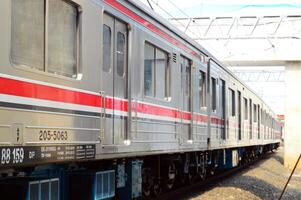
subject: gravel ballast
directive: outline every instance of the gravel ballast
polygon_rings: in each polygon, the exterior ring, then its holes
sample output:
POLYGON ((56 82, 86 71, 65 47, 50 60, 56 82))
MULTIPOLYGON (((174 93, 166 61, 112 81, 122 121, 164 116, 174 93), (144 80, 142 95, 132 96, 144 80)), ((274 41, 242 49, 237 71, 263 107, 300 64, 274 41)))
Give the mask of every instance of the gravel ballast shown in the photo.
MULTIPOLYGON (((184 199, 199 200, 247 200, 251 199, 258 200, 262 199, 265 200, 271 200, 278 199, 281 193, 290 174, 291 170, 284 168, 283 163, 283 148, 279 148, 276 152, 264 159, 245 169, 240 172, 233 175, 215 184, 208 188, 204 189, 199 192, 195 193, 189 197, 185 197, 184 199)), ((301 200, 301 170, 296 170, 291 180, 282 199, 291 200, 301 200)))

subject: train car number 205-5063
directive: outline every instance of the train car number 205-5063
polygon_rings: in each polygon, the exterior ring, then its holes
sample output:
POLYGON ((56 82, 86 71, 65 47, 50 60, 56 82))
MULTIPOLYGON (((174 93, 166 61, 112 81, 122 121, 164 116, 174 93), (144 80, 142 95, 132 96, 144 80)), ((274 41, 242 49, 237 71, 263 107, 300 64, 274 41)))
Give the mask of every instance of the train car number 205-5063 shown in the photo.
POLYGON ((59 141, 62 140, 60 141, 68 140, 68 131, 62 130, 64 131, 56 130, 40 130, 39 133, 39 140, 42 141, 47 141, 52 140, 57 141, 55 140, 59 141))

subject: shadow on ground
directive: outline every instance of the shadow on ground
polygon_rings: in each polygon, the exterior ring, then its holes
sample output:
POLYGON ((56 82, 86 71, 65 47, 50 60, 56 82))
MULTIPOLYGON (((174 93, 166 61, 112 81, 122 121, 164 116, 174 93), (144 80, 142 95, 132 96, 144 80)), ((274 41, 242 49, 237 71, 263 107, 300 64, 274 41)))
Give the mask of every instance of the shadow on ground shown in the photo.
POLYGON ((282 165, 284 164, 284 160, 283 157, 276 154, 272 157, 276 160, 282 165))
MULTIPOLYGON (((263 200, 277 200, 281 194, 282 190, 268 183, 267 182, 254 177, 248 176, 242 176, 238 178, 240 180, 232 181, 224 181, 223 186, 224 187, 232 187, 241 189, 249 192, 253 194, 263 200)), ((293 189, 288 187, 282 199, 293 200, 297 200, 301 199, 301 191, 296 189, 293 189)))

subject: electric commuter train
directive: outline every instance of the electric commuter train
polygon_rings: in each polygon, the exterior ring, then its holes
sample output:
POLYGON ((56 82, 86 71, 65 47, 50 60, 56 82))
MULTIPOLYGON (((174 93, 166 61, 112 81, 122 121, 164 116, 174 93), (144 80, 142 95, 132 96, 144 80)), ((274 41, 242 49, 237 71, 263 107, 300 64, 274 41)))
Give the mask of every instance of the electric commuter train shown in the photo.
POLYGON ((276 149, 279 145, 283 127, 267 104, 239 80, 210 53, 139 2, 132 0, 2 0, 0 4, 0 45, 0 181, 1 199, 57 200, 74 199, 124 199, 153 198, 163 191, 172 189, 175 184, 185 184, 197 179, 204 179, 215 172, 235 167, 250 161, 261 154, 276 149))

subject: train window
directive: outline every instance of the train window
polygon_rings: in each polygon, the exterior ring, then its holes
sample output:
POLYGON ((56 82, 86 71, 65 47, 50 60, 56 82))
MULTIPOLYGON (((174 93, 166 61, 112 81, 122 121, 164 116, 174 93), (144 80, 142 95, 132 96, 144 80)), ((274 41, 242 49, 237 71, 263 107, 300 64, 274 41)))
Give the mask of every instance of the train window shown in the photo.
POLYGON ((145 95, 150 96, 154 96, 154 82, 155 64, 155 47, 147 43, 145 44, 144 53, 144 89, 145 95))
POLYGON ((117 58, 117 74, 121 77, 125 76, 124 75, 125 63, 125 35, 123 33, 119 32, 117 34, 117 52, 116 50, 117 58))
POLYGON ((229 102, 230 106, 229 107, 230 111, 230 115, 233 116, 235 116, 235 111, 236 113, 235 108, 236 108, 235 101, 235 91, 229 88, 229 102))
POLYGON ((109 72, 111 68, 112 52, 112 39, 111 28, 108 26, 104 24, 103 27, 103 69, 105 72, 109 72))
POLYGON ((257 122, 257 108, 256 104, 253 104, 253 121, 256 122, 257 122))
POLYGON ((43 71, 44 69, 44 28, 45 24, 44 17, 44 1, 29 0, 25 1, 16 0, 12 0, 12 43, 11 56, 13 63, 19 65, 23 65, 43 71))
POLYGON ((12 45, 11 56, 12 60, 15 64, 27 66, 38 70, 52 73, 69 77, 76 78, 77 74, 77 61, 78 27, 78 10, 77 6, 68 2, 63 0, 49 1, 40 1, 30 0, 24 1, 12 0, 12 45))
POLYGON ((157 48, 156 49, 156 60, 155 64, 156 78, 155 83, 156 81, 156 88, 155 93, 156 91, 156 97, 160 99, 164 99, 166 97, 167 93, 166 94, 167 88, 166 90, 167 82, 166 77, 168 73, 167 72, 168 68, 166 67, 168 66, 167 61, 167 53, 157 48))
MULTIPOLYGON (((166 100, 170 100, 171 94, 171 71, 170 71, 171 69, 169 64, 168 63, 168 58, 166 57, 166 62, 167 60, 165 71, 166 71, 165 74, 165 94, 166 100)), ((167 54, 165 54, 166 55, 167 57, 167 54)))
POLYGON ((191 83, 190 76, 191 74, 190 69, 191 71, 190 66, 190 61, 186 58, 182 56, 182 60, 181 64, 182 68, 182 75, 184 79, 184 90, 185 96, 190 96, 191 83))
POLYGON ((250 125, 249 123, 250 131, 249 138, 252 139, 253 138, 252 135, 252 128, 253 130, 252 123, 252 99, 249 99, 249 121, 250 125))
POLYGON ((212 92, 211 97, 212 111, 216 111, 217 106, 216 105, 217 99, 216 101, 217 95, 216 91, 217 93, 216 86, 217 88, 217 83, 216 79, 212 77, 211 80, 211 94, 212 92))
POLYGON ((265 126, 268 126, 268 115, 266 111, 265 114, 265 126))
POLYGON ((183 91, 184 109, 186 110, 190 110, 191 108, 191 61, 187 58, 183 56, 181 56, 181 82, 183 91))
POLYGON ((198 71, 200 72, 199 77, 199 103, 200 108, 205 107, 206 107, 206 73, 202 71, 198 71))
POLYGON ((245 97, 244 99, 244 119, 247 120, 248 118, 248 101, 245 97))
POLYGON ((191 70, 189 62, 186 64, 185 76, 186 76, 185 80, 186 78, 185 91, 185 95, 188 97, 192 96, 191 95, 191 70))
POLYGON ((48 1, 48 14, 49 12, 48 21, 48 45, 48 49, 45 51, 48 52, 47 60, 48 60, 47 66, 48 72, 75 78, 77 74, 77 11, 77 7, 64 1, 60 0, 54 1, 48 1))
POLYGON ((168 54, 164 51, 151 44, 147 43, 145 43, 145 47, 144 52, 145 56, 144 61, 144 92, 146 96, 150 96, 155 97, 159 99, 166 99, 166 97, 169 97, 170 93, 170 69, 168 63, 168 54))

